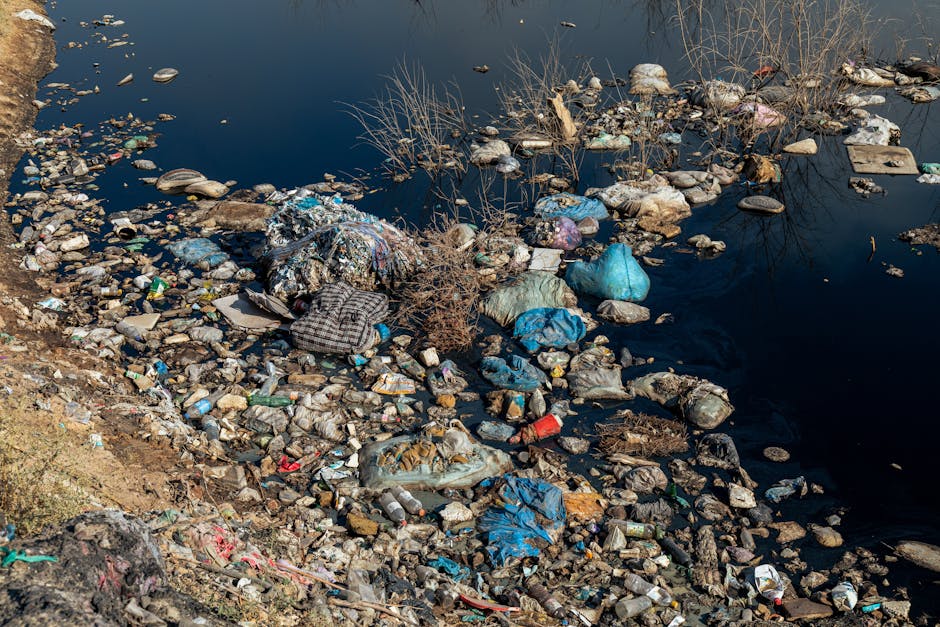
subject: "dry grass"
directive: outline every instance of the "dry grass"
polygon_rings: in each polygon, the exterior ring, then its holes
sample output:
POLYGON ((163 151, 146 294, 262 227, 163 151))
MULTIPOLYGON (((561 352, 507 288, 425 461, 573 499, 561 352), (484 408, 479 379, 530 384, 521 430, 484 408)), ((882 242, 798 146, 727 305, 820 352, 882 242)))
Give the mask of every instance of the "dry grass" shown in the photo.
POLYGON ((416 166, 431 171, 446 169, 465 170, 465 157, 453 144, 462 142, 469 129, 461 94, 456 85, 440 88, 430 83, 422 67, 416 63, 411 64, 402 59, 386 78, 385 90, 370 101, 356 105, 347 104, 347 112, 362 125, 363 132, 358 138, 364 143, 374 148, 385 157, 383 166, 390 175, 399 180, 407 178, 416 166))
POLYGON ((398 305, 395 320, 396 324, 415 331, 424 337, 428 344, 443 352, 467 350, 478 334, 476 307, 484 285, 474 263, 475 249, 471 247, 463 250, 454 246, 447 233, 456 221, 446 219, 416 235, 424 254, 424 267, 399 285, 395 299, 398 305))
POLYGON ((17 534, 28 535, 36 533, 47 525, 60 523, 82 512, 87 502, 69 467, 67 457, 72 445, 64 431, 53 426, 38 434, 23 426, 29 424, 25 401, 18 406, 0 410, 0 510, 17 529, 17 534))
MULTIPOLYGON (((772 105, 797 123, 806 114, 832 107, 843 84, 835 73, 846 60, 863 58, 869 51, 871 21, 869 10, 858 0, 747 0, 712 3, 705 0, 675 0, 677 26, 691 71, 702 81, 719 78, 753 89, 771 84, 787 85, 794 91, 786 103, 772 105), (772 67, 773 73, 762 78, 755 77, 755 71, 766 66, 772 67)), ((754 138, 747 132, 754 130, 742 127, 744 142, 754 138)))
POLYGON ((600 436, 599 449, 606 454, 620 453, 625 454, 638 454, 646 456, 664 456, 688 451, 687 428, 683 423, 646 414, 637 414, 628 409, 621 412, 622 421, 617 423, 597 424, 597 432, 600 436))

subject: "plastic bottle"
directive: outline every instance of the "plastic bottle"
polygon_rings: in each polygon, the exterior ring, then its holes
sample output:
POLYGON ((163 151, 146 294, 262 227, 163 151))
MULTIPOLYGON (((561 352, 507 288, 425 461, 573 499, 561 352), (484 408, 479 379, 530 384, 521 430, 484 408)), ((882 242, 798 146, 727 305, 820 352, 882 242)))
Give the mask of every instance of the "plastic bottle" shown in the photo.
POLYGON ((395 499, 401 504, 408 513, 418 516, 424 516, 426 511, 422 503, 407 490, 400 486, 393 486, 390 490, 395 499))
POLYGON ((656 525, 651 523, 643 523, 625 520, 611 519, 607 524, 608 527, 619 527, 624 535, 628 537, 647 539, 653 539, 662 540, 664 537, 664 531, 656 525))
POLYGON ((781 605, 785 588, 785 584, 774 567, 770 565, 764 564, 755 567, 754 576, 758 591, 765 598, 769 600, 775 605, 781 605))
POLYGON ((121 296, 122 290, 115 286, 104 286, 99 288, 98 292, 98 296, 105 297, 112 297, 121 296))
POLYGON ((201 428, 206 434, 208 440, 219 440, 220 436, 220 427, 218 422, 212 415, 204 415, 201 420, 201 428))
POLYGON ((226 391, 221 390, 197 401, 191 406, 189 408, 185 415, 186 419, 193 420, 210 412, 221 397, 225 395, 226 391))
POLYGON ((664 606, 670 606, 677 605, 673 600, 670 593, 661 587, 650 583, 633 573, 627 573, 624 577, 624 586, 629 590, 639 595, 644 595, 653 600, 656 604, 664 606))
POLYGON ((115 325, 114 330, 127 338, 141 343, 144 339, 142 331, 133 325, 125 321, 121 321, 115 325))
POLYGON ((162 298, 164 293, 169 286, 169 284, 163 279, 159 277, 155 277, 150 284, 148 293, 147 300, 154 300, 162 298))
POLYGON ((567 613, 565 609, 558 600, 554 598, 548 590, 542 584, 530 584, 527 589, 528 595, 538 601, 548 615, 558 619, 564 619, 567 613))
POLYGON ((691 556, 685 551, 673 540, 667 536, 662 536, 658 541, 662 547, 666 549, 668 553, 672 556, 674 562, 686 568, 691 568, 693 562, 691 556))
POLYGON ((651 608, 653 603, 649 597, 645 596, 639 596, 634 598, 623 598, 615 605, 615 611, 619 619, 623 620, 634 617, 651 608))
POLYGON ((287 395, 270 396, 259 394, 252 394, 248 399, 249 406, 260 405, 270 407, 282 407, 292 405, 300 396, 298 393, 294 392, 287 395))
POLYGON ((379 503, 386 514, 392 521, 398 524, 405 524, 406 520, 406 514, 403 506, 399 503, 391 492, 387 491, 379 497, 379 503))

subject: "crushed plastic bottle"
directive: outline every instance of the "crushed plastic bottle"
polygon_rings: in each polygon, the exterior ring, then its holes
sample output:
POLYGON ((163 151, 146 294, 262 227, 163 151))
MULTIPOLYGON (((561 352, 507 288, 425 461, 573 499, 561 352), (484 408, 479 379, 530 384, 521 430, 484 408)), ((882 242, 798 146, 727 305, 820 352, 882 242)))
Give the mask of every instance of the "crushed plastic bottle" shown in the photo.
POLYGON ((615 605, 615 612, 620 620, 625 620, 639 615, 652 607, 653 602, 648 596, 639 596, 634 598, 623 598, 615 605))
POLYGON ((629 590, 639 595, 644 595, 650 598, 657 604, 663 606, 671 606, 675 607, 678 605, 672 598, 670 593, 661 587, 650 583, 633 573, 627 573, 624 577, 624 586, 629 590))
POLYGON ((754 573, 755 583, 760 594, 775 605, 781 605, 785 588, 785 584, 776 569, 770 565, 765 564, 755 567, 754 573))
POLYGON ((848 581, 844 581, 835 586, 831 592, 831 598, 834 606, 837 610, 846 611, 850 611, 854 609, 858 601, 858 597, 857 592, 852 583, 848 581))

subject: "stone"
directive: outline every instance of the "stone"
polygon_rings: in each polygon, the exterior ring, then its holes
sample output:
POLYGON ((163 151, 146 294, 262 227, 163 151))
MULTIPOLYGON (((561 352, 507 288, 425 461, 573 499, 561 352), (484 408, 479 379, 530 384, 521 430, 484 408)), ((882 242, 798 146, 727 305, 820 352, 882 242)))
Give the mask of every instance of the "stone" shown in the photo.
POLYGON ((747 196, 741 199, 737 205, 739 209, 750 212, 769 215, 778 214, 784 211, 785 205, 777 200, 767 196, 757 195, 753 196, 747 196))
POLYGON ((796 522, 790 521, 781 522, 768 524, 767 527, 778 531, 777 542, 781 544, 785 544, 806 537, 806 530, 796 522))
POLYGON ((378 534, 379 528, 379 524, 368 517, 352 512, 347 515, 347 525, 354 534, 361 536, 374 536, 378 534))
POLYGON ((818 149, 816 141, 812 138, 807 138, 784 146, 783 151, 790 154, 805 155, 813 155, 817 153, 818 149))
POLYGON ((436 349, 432 347, 421 351, 418 354, 418 358, 422 365, 429 368, 440 365, 440 358, 436 349))
POLYGON ((619 324, 634 324, 650 320, 650 311, 648 308, 638 304, 625 301, 609 300, 604 300, 598 307, 597 312, 598 316, 606 320, 619 324))
POLYGON ((176 68, 162 68, 153 74, 153 81, 161 83, 166 83, 172 81, 178 76, 179 72, 176 68))
POLYGON ((210 198, 218 198, 228 193, 229 189, 227 186, 220 182, 212 180, 206 180, 195 182, 186 186, 183 191, 188 194, 194 194, 204 196, 210 198))
POLYGON ((511 150, 508 144, 502 140, 493 140, 481 145, 476 145, 472 147, 470 157, 471 162, 476 165, 488 165, 495 164, 501 156, 511 156, 511 150))
POLYGON ((248 398, 242 395, 230 394, 226 394, 219 399, 216 404, 217 408, 223 411, 229 411, 233 410, 240 411, 245 411, 248 407, 248 398))
POLYGON ((890 618, 895 618, 904 620, 908 619, 911 606, 911 601, 884 601, 881 608, 886 615, 890 618))
POLYGON ((807 599, 792 599, 783 601, 782 608, 788 618, 808 620, 819 619, 828 617, 833 614, 833 609, 829 606, 814 602, 807 599))
POLYGON ((182 168, 180 169, 175 169, 165 173, 158 178, 155 184, 156 190, 167 193, 176 193, 193 184, 206 181, 207 179, 204 175, 194 170, 182 168))
POLYGON ((840 547, 843 543, 843 539, 840 533, 835 530, 831 527, 825 526, 813 526, 811 529, 814 539, 823 547, 831 548, 840 547))
POLYGON ((729 503, 732 507, 742 509, 749 509, 754 507, 758 504, 752 491, 742 486, 732 483, 728 484, 729 496, 729 503))
POLYGON ((940 572, 940 547, 922 542, 912 541, 902 541, 896 545, 896 549, 897 553, 909 561, 919 566, 936 572, 940 572))
POLYGON ((273 206, 261 203, 255 203, 236 201, 221 201, 212 207, 207 214, 207 220, 214 222, 217 227, 245 232, 263 232, 266 228, 267 220, 272 214, 274 210, 273 206))
POLYGON ((639 219, 636 225, 641 229, 647 232, 660 235, 667 239, 671 239, 681 234, 681 229, 677 224, 670 222, 664 222, 653 216, 647 216, 639 219))
POLYGON ((783 463, 790 459, 790 453, 783 448, 771 446, 772 447, 767 447, 762 451, 765 458, 771 461, 783 463))

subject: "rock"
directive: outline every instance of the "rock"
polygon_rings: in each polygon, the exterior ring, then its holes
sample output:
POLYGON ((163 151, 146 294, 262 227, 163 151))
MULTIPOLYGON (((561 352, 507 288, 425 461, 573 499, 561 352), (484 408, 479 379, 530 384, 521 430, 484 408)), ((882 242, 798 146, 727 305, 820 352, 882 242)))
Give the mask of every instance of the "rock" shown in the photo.
POLYGON ((919 566, 936 572, 940 572, 940 547, 925 543, 913 541, 902 541, 896 545, 896 552, 909 561, 919 566))
POLYGON ((732 507, 740 509, 749 509, 754 507, 758 504, 752 491, 739 485, 731 482, 728 486, 729 494, 729 503, 732 507))
POLYGON ((823 547, 831 548, 840 547, 843 543, 842 535, 831 527, 825 526, 813 526, 811 530, 815 540, 823 547))
POLYGON ((190 185, 206 181, 207 179, 204 175, 194 170, 188 169, 175 169, 161 175, 157 180, 155 186, 157 190, 166 193, 177 193, 190 185))
POLYGON ((796 522, 790 521, 781 522, 768 524, 767 527, 778 531, 777 543, 784 544, 806 537, 806 530, 796 522))
POLYGON ((194 194, 204 196, 210 198, 218 198, 228 193, 229 189, 227 186, 220 182, 212 180, 205 180, 192 183, 186 186, 183 191, 188 194, 194 194))
POLYGON ((805 599, 792 599, 783 601, 782 608, 788 618, 795 619, 811 620, 825 618, 830 616, 834 613, 831 607, 805 599))
POLYGON ((212 220, 217 227, 245 232, 263 232, 266 228, 267 220, 272 214, 275 209, 271 205, 228 200, 219 202, 211 208, 207 214, 207 219, 212 220))
POLYGON ((777 200, 767 196, 756 195, 754 196, 747 196, 741 199, 738 203, 738 208, 744 211, 770 215, 782 213, 785 208, 784 204, 777 200))
POLYGON ((725 251, 727 247, 725 241, 713 240, 706 234, 698 234, 688 238, 687 243, 693 246, 698 250, 706 251, 715 254, 719 254, 725 251))
POLYGON ((153 74, 153 81, 160 83, 166 83, 172 81, 178 76, 179 72, 177 69, 171 68, 162 68, 153 74))
POLYGON ((619 324, 633 324, 650 320, 650 311, 648 308, 638 304, 625 301, 605 300, 598 307, 597 312, 598 316, 606 320, 619 324))
POLYGON ((347 515, 347 525, 354 534, 361 536, 374 536, 378 534, 379 528, 379 524, 368 517, 352 512, 347 515))
POLYGON ((472 163, 479 166, 484 165, 489 165, 497 163, 501 156, 511 156, 511 150, 509 144, 502 140, 493 140, 481 145, 474 145, 471 149, 470 159, 472 163))
POLYGON ((911 601, 884 601, 881 608, 888 617, 906 620, 908 619, 911 606, 911 601))
POLYGON ((772 447, 767 447, 762 451, 765 458, 771 461, 782 463, 787 461, 791 458, 789 452, 782 448, 771 446, 772 447))
POLYGON ((589 450, 590 444, 588 440, 581 438, 565 436, 557 439, 558 444, 562 449, 571 454, 584 454, 589 450))
POLYGON ((248 398, 242 395, 230 394, 226 394, 219 399, 216 404, 216 407, 222 411, 231 411, 229 410, 243 411, 247 409, 248 405, 248 398))
POLYGON ((671 239, 677 236, 681 233, 681 229, 677 224, 670 222, 664 222, 655 216, 644 216, 637 221, 637 226, 641 229, 647 232, 660 235, 667 239, 671 239))
POLYGON ((801 155, 813 155, 817 153, 818 149, 816 141, 812 138, 808 138, 789 144, 783 147, 783 152, 801 155))

